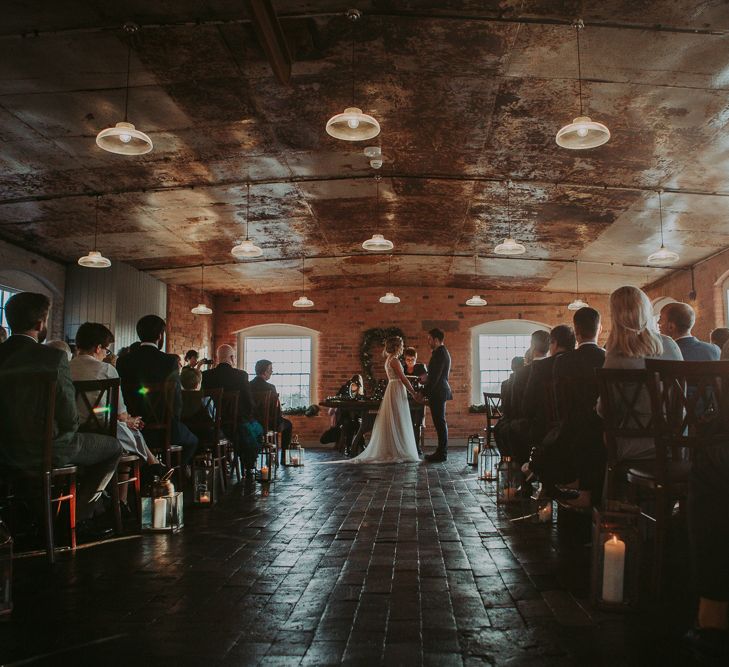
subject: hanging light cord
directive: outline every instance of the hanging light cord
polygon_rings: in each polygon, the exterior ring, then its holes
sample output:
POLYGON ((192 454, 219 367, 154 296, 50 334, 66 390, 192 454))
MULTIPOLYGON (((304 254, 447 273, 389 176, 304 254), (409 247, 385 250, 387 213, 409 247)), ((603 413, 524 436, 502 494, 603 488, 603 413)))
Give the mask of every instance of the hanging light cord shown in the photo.
POLYGON ((305 289, 304 277, 305 261, 305 257, 306 256, 302 255, 302 294, 304 293, 305 289))
POLYGON ((661 245, 662 249, 664 246, 663 220, 662 217, 662 201, 661 197, 662 193, 662 189, 658 191, 659 205, 659 215, 660 225, 661 245))
POLYGON ((576 29, 577 49, 578 77, 579 102, 580 108, 580 116, 584 115, 583 114, 582 90, 581 81, 581 66, 580 43, 580 30, 585 26, 581 18, 576 20, 574 24, 576 29))
POLYGON ((204 301, 204 264, 202 264, 201 267, 201 303, 205 302, 204 301))
POLYGON ((576 284, 577 296, 579 297, 580 293, 579 288, 579 279, 578 262, 579 261, 575 260, 576 280, 576 284))
POLYGON ((477 255, 474 255, 474 281, 476 287, 477 285, 477 255))
POLYGON ((391 259, 392 255, 390 254, 388 257, 388 286, 390 292, 392 290, 391 283, 391 259))
POLYGON ((247 189, 246 212, 246 241, 250 240, 249 239, 249 227, 250 205, 250 183, 247 183, 247 189))
POLYGON ((352 106, 354 106, 355 96, 355 76, 354 72, 355 52, 355 37, 354 33, 355 27, 354 22, 355 24, 356 19, 352 19, 352 32, 351 55, 351 81, 352 79, 351 92, 352 106))
POLYGON ((94 245, 93 249, 96 251, 97 250, 98 234, 98 226, 99 204, 100 196, 98 195, 96 196, 95 219, 94 245))
POLYGON ((510 181, 507 181, 507 190, 506 197, 507 213, 508 235, 509 239, 512 237, 511 230, 510 207, 510 181))

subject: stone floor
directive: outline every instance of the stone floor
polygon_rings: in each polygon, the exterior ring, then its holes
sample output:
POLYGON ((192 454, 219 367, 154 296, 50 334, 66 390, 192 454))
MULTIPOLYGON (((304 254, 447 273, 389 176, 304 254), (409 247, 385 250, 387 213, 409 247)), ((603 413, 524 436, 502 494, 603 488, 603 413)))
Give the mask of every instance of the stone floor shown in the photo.
POLYGON ((548 526, 512 521, 494 502, 493 489, 479 485, 471 468, 463 466, 463 450, 455 450, 447 464, 349 466, 321 463, 336 458, 330 451, 312 452, 304 468, 286 470, 265 498, 256 487, 239 485, 218 508, 187 511, 184 531, 174 536, 147 535, 82 549, 73 556, 64 556, 52 572, 42 557, 16 560, 16 608, 11 621, 0 624, 0 664, 107 665, 320 665, 341 663, 371 665, 621 665, 688 664, 676 653, 676 638, 685 619, 665 608, 628 616, 594 612, 588 604, 588 554, 584 532, 565 522, 548 526))

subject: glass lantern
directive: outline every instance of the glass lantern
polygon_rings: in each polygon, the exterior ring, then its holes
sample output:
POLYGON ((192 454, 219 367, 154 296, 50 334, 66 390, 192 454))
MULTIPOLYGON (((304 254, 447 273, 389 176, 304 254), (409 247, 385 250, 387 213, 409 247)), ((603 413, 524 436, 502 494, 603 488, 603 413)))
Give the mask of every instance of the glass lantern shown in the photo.
POLYGON ((256 474, 257 481, 266 484, 272 482, 275 476, 276 449, 267 444, 262 447, 259 453, 258 460, 258 464, 256 474))
POLYGON ((202 457, 196 458, 193 473, 194 503, 200 505, 210 507, 213 502, 214 483, 215 483, 213 462, 211 453, 207 453, 202 457))
POLYGON ((12 569, 13 547, 13 540, 9 531, 0 519, 0 619, 4 618, 10 615, 13 609, 12 592, 12 569))
POLYGON ((183 513, 183 492, 175 492, 171 495, 158 497, 142 496, 142 531, 147 532, 167 532, 176 533, 184 526, 183 513))
POLYGON ((553 522, 553 500, 550 498, 545 498, 537 501, 537 508, 534 517, 534 521, 539 524, 546 525, 551 525, 553 522))
POLYGON ((495 481, 499 457, 498 451, 492 444, 487 444, 482 447, 478 457, 478 479, 482 481, 495 481))
POLYGON ((285 465, 288 466, 298 467, 304 465, 304 450, 299 442, 298 435, 294 435, 291 443, 289 447, 285 452, 285 465))
POLYGON ((503 456, 500 461, 497 467, 497 504, 517 502, 519 500, 518 493, 518 483, 513 462, 510 456, 503 456))
POLYGON ((484 437, 477 434, 473 434, 468 437, 466 452, 466 464, 470 466, 477 466, 479 454, 484 443, 484 437))
POLYGON ((640 526, 641 512, 639 507, 630 504, 610 500, 602 510, 594 508, 593 513, 591 596, 593 604, 602 609, 618 611, 627 611, 638 603, 640 583, 640 526))

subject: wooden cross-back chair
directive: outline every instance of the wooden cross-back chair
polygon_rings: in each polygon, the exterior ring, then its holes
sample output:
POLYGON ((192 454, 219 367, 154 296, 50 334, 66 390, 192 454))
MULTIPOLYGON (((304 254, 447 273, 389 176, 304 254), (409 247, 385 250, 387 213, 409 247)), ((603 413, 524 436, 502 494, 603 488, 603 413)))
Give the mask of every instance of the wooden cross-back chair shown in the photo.
POLYGON ((502 407, 502 397, 500 393, 483 392, 486 418, 487 422, 485 427, 487 444, 490 447, 493 438, 495 426, 503 416, 502 407))
POLYGON ((225 492, 226 488, 225 471, 225 449, 222 437, 221 425, 222 413, 221 407, 224 393, 223 388, 189 391, 185 392, 187 398, 201 406, 212 419, 213 426, 209 436, 202 435, 210 428, 210 422, 206 419, 201 419, 198 427, 193 417, 184 421, 200 437, 196 456, 192 459, 193 479, 195 479, 195 470, 207 453, 211 453, 213 472, 213 482, 211 490, 211 503, 215 504, 218 500, 218 482, 221 494, 225 492))
MULTIPOLYGON (((74 381, 78 411, 86 417, 79 427, 79 431, 97 433, 117 438, 120 383, 119 377, 101 380, 74 381)), ((124 453, 120 458, 117 468, 110 482, 110 489, 112 497, 115 531, 119 535, 123 532, 121 509, 120 486, 133 486, 134 492, 137 526, 141 531, 141 460, 136 454, 124 453)))
POLYGON ((241 451, 242 443, 239 442, 240 431, 239 430, 239 404, 240 390, 234 391, 224 391, 220 405, 221 423, 221 427, 222 431, 225 436, 224 442, 226 462, 230 461, 231 478, 234 470, 238 480, 242 480, 241 451))

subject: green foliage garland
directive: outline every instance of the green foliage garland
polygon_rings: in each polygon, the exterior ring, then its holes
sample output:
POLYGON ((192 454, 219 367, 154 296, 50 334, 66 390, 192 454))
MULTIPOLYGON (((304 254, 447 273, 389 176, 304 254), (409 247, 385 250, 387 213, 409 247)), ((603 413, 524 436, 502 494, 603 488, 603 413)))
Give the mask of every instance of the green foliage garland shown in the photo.
POLYGON ((405 336, 402 330, 398 327, 389 327, 385 328, 374 328, 366 330, 363 334, 362 341, 360 348, 360 357, 365 383, 371 392, 377 384, 372 371, 373 361, 370 351, 373 344, 376 343, 383 345, 385 340, 389 337, 394 336, 400 336, 405 342, 405 336))

